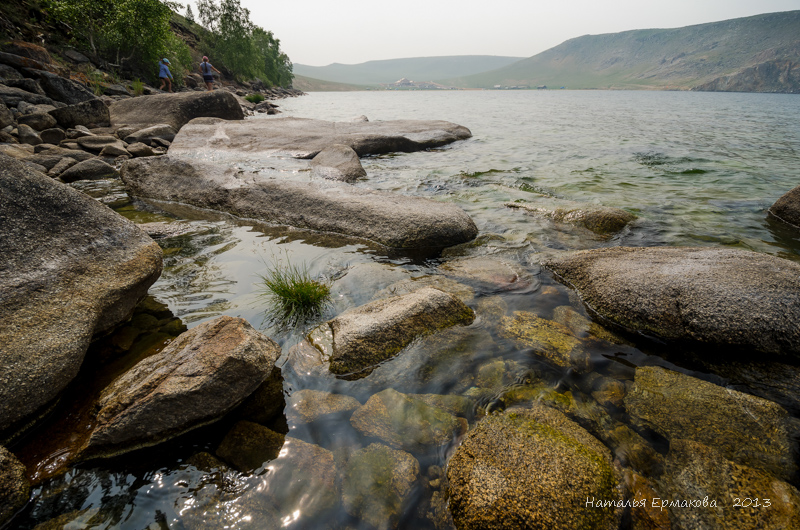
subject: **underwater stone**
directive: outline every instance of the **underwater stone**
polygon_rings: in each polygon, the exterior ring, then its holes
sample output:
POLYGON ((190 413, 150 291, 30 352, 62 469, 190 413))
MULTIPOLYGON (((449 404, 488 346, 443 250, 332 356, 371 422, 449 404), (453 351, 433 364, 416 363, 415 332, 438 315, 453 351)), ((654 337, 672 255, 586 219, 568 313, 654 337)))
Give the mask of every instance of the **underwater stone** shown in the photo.
POLYGON ((27 503, 30 493, 30 483, 26 475, 26 470, 24 465, 10 452, 4 447, 0 446, 0 526, 4 524, 8 519, 27 503))
POLYGON ((419 463, 413 456, 403 451, 394 450, 382 444, 374 443, 356 452, 350 458, 344 473, 342 497, 345 509, 350 515, 357 517, 380 530, 397 528, 402 511, 419 476, 419 463))
POLYGON ((565 368, 572 368, 580 372, 588 372, 591 368, 591 362, 588 354, 583 348, 579 340, 574 336, 569 328, 555 322, 541 318, 531 312, 514 312, 514 317, 503 317, 500 335, 514 340, 524 348, 533 348, 535 352, 556 365, 565 368))
POLYGON ((286 414, 287 418, 291 423, 298 424, 310 423, 327 415, 357 410, 362 405, 354 397, 309 389, 303 389, 292 394, 287 401, 286 414))
POLYGON ((724 457, 744 465, 765 470, 785 480, 791 480, 798 468, 795 462, 797 423, 782 407, 770 401, 659 367, 641 367, 636 370, 635 382, 624 399, 625 406, 634 420, 671 440, 680 438, 691 440, 715 447, 724 457))
POLYGON ((251 472, 261 467, 266 463, 277 458, 285 440, 285 436, 253 422, 241 421, 236 423, 229 433, 224 438, 217 449, 216 456, 220 458, 238 470, 244 472, 251 472))
POLYGON ((597 439, 559 412, 540 404, 535 404, 529 409, 510 409, 501 415, 487 416, 472 429, 449 462, 447 473, 450 484, 450 509, 457 528, 464 530, 491 528, 546 528, 554 530, 572 530, 576 528, 615 530, 619 527, 623 509, 586 507, 587 499, 616 501, 622 499, 622 493, 610 453, 597 439))

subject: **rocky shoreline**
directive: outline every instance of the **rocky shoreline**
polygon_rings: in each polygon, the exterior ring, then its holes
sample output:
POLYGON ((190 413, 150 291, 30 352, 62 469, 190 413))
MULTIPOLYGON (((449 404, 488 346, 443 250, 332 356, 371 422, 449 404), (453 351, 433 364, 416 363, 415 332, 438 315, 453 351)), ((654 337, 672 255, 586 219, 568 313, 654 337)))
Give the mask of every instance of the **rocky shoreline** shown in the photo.
MULTIPOLYGON (((739 250, 699 248, 609 248, 549 255, 540 260, 545 271, 568 287, 540 286, 521 268, 492 255, 443 260, 436 275, 398 281, 369 301, 325 321, 289 352, 242 319, 223 315, 186 330, 180 320, 145 296, 162 271, 163 249, 147 234, 175 235, 132 222, 66 183, 95 179, 120 179, 132 196, 164 205, 180 204, 286 227, 362 239, 399 253, 439 256, 443 248, 473 244, 480 231, 466 212, 451 203, 372 190, 352 184, 367 177, 359 157, 386 153, 423 151, 470 139, 469 129, 443 121, 329 122, 293 118, 245 119, 251 112, 275 113, 275 104, 249 105, 235 89, 100 98, 41 59, 0 52, 0 337, 0 526, 29 502, 30 489, 85 461, 95 462, 168 443, 210 425, 225 426, 214 451, 191 454, 186 464, 207 473, 209 483, 236 469, 248 487, 203 498, 183 515, 186 528, 226 525, 222 505, 233 500, 259 516, 258 528, 278 526, 297 510, 301 525, 313 525, 339 507, 354 521, 376 528, 402 528, 407 506, 417 502, 415 517, 434 528, 597 528, 794 527, 800 524, 797 398, 791 386, 734 390, 674 367, 596 365, 588 350, 630 348, 637 341, 656 340, 671 349, 745 355, 772 362, 797 358, 800 341, 800 266, 790 260, 739 250), (342 451, 303 441, 281 427, 339 421, 363 439, 342 451), (731 503, 686 511, 701 493, 725 500, 745 492, 770 498, 773 510, 731 512, 731 503), (108 348, 111 370, 79 399, 68 388, 104 364, 86 351, 101 344, 108 348), (486 342, 488 353, 512 348, 520 357, 477 359, 474 373, 452 373, 453 359, 474 354, 473 344, 486 342), (63 442, 42 418, 71 399, 82 401, 63 442), (516 310, 498 296, 475 297, 476 290, 542 299, 542 314, 516 310), (414 393, 406 380, 449 381, 451 393, 414 393), (326 389, 305 388, 284 396, 283 377, 288 373, 326 389), (363 379, 375 386, 369 395, 348 395, 348 385, 363 379), (30 437, 56 444, 48 456, 35 452, 30 437), (281 171, 300 167, 310 181, 297 183, 281 171), (244 157, 271 170, 243 169, 237 164, 244 157), (267 466, 274 474, 268 484, 256 485, 267 466), (448 455, 446 469, 430 461, 439 453, 448 455), (130 351, 145 329, 150 341, 130 351), (553 374, 574 386, 548 384, 553 374), (671 499, 665 509, 655 499, 671 499)), ((557 223, 573 223, 603 238, 636 227, 636 217, 624 210, 552 201, 542 206, 505 205, 557 223)), ((793 189, 769 213, 793 226, 800 215, 793 189)), ((92 514, 66 513, 40 528, 90 523, 92 514)))

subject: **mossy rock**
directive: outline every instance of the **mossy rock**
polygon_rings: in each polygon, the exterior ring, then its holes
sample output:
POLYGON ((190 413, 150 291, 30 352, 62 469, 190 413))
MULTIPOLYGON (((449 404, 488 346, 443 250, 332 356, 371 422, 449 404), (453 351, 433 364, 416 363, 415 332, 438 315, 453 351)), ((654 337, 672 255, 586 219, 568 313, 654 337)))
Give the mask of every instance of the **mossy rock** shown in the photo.
POLYGON ((630 345, 630 342, 600 325, 590 320, 576 311, 571 306, 559 306, 554 309, 553 316, 554 321, 567 327, 578 337, 585 338, 594 338, 614 344, 626 345, 630 345))
POLYGON ((522 348, 532 348, 538 354, 557 366, 564 368, 572 368, 579 372, 588 372, 591 368, 591 362, 588 354, 583 348, 579 339, 575 337, 570 329, 556 322, 544 319, 531 312, 514 312, 514 317, 506 317, 502 318, 501 336, 515 340, 522 348))
POLYGON ((713 447, 726 458, 743 465, 765 470, 784 480, 791 480, 798 469, 794 457, 797 451, 797 421, 776 403, 660 367, 641 367, 636 370, 635 381, 624 400, 625 406, 634 421, 657 432, 668 439, 688 439, 713 447))
POLYGON ((288 400, 286 410, 287 419, 293 424, 306 424, 333 414, 357 410, 362 404, 351 396, 344 395, 310 389, 303 389, 293 393, 288 400))
POLYGON ((505 414, 486 417, 473 428, 449 462, 447 475, 450 485, 450 510, 457 528, 464 530, 491 528, 517 529, 530 528, 565 530, 584 528, 616 530, 620 525, 622 509, 589 507, 585 504, 587 499, 622 501, 622 492, 610 453, 598 440, 558 411, 540 404, 535 404, 529 409, 510 408, 505 414))
POLYGON ((392 389, 387 389, 374 395, 351 416, 350 423, 357 430, 364 435, 380 439, 392 447, 412 451, 423 451, 440 446, 452 440, 466 430, 466 421, 455 417, 443 409, 429 405, 422 400, 398 392, 392 389))
POLYGON ((381 444, 375 443, 354 453, 351 457, 344 473, 342 498, 345 510, 351 515, 360 519, 378 529, 393 529, 397 527, 405 505, 419 476, 419 463, 413 456, 403 451, 395 450, 381 444))

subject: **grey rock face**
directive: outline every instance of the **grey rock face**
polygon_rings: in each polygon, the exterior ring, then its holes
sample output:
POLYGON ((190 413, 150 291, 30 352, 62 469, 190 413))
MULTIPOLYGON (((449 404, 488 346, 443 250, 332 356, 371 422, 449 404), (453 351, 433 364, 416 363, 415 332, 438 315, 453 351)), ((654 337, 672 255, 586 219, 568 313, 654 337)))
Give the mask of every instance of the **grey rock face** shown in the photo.
POLYGON ((794 438, 797 432, 797 424, 782 407, 768 400, 723 387, 659 367, 641 367, 636 370, 635 383, 624 398, 625 406, 633 418, 642 425, 650 428, 669 439, 684 438, 712 446, 726 458, 751 467, 760 468, 784 479, 791 479, 797 470, 793 455, 798 448, 794 438))
POLYGON ((164 123, 171 125, 176 131, 194 118, 203 117, 213 117, 228 120, 243 120, 244 114, 235 96, 224 90, 219 90, 211 92, 190 92, 136 97, 115 102, 110 107, 112 125, 126 125, 143 124, 148 125, 164 123))
POLYGON ((30 492, 30 484, 27 478, 25 466, 11 453, 4 447, 0 446, 0 525, 4 524, 14 513, 25 505, 29 498, 30 492))
POLYGON ((21 100, 31 104, 46 104, 53 105, 53 100, 48 97, 33 93, 17 88, 0 85, 0 98, 8 107, 15 107, 21 100))
POLYGON ((56 121, 50 114, 36 113, 19 116, 18 124, 25 124, 38 131, 44 131, 45 129, 49 129, 57 125, 56 121))
POLYGON ((580 528, 617 530, 623 510, 619 508, 600 508, 586 505, 587 500, 617 501, 623 499, 609 450, 581 427, 559 412, 537 403, 530 409, 510 409, 503 415, 486 417, 471 430, 448 464, 447 476, 450 482, 450 510, 457 528, 464 530, 491 528, 544 528, 556 530, 569 530, 580 528))
POLYGON ((112 145, 119 147, 124 148, 124 144, 117 137, 110 135, 94 135, 90 136, 84 136, 77 139, 77 142, 80 147, 86 150, 98 152, 107 146, 112 145))
POLYGON ((800 227, 800 186, 797 186, 782 196, 769 208, 768 212, 775 217, 796 227, 800 227))
POLYGON ((331 372, 341 374, 359 372, 393 356, 415 339, 458 324, 467 325, 473 321, 474 313, 455 296, 433 288, 423 288, 409 294, 375 301, 349 310, 315 329, 309 336, 310 340, 329 359, 331 372))
POLYGON ((79 125, 88 126, 106 126, 110 124, 110 116, 108 107, 99 99, 93 99, 82 102, 50 111, 51 116, 53 116, 61 127, 68 128, 73 128, 79 125))
POLYGON ((18 126, 18 138, 20 143, 32 145, 37 145, 43 143, 38 133, 30 126, 23 123, 18 126))
POLYGON ((135 143, 139 142, 144 144, 151 145, 152 140, 157 139, 162 139, 171 142, 176 136, 176 129, 167 124, 159 124, 140 129, 124 137, 125 142, 129 143, 135 143))
POLYGON ((153 445, 218 419, 241 403, 269 376, 280 353, 280 347, 271 340, 254 329, 243 319, 223 316, 202 324, 182 334, 161 352, 143 360, 116 380, 103 391, 98 403, 97 422, 84 452, 84 456, 98 456, 118 454, 143 446, 153 445))
POLYGON ((241 217, 259 219, 290 226, 330 232, 367 239, 391 248, 410 249, 426 249, 441 248, 471 240, 477 233, 477 227, 465 212, 456 206, 424 199, 371 191, 328 181, 308 182, 294 182, 265 178, 254 173, 246 173, 213 165, 184 162, 168 157, 144 158, 127 161, 122 167, 121 177, 130 190, 141 197, 180 202, 201 207, 225 211, 241 217))
POLYGON ((0 416, 0 432, 5 431, 52 401, 77 373, 92 336, 109 328, 129 317, 134 307, 161 273, 161 251, 157 244, 131 222, 87 196, 44 175, 28 170, 20 162, 0 154, 0 219, 0 309, 0 416))
POLYGON ((0 129, 1 129, 14 124, 14 118, 13 114, 4 103, 0 103, 0 129))
POLYGON ((281 118, 264 120, 249 120, 245 122, 228 122, 211 119, 198 119, 182 129, 176 137, 171 148, 171 154, 178 156, 189 156, 193 153, 214 150, 230 153, 245 152, 249 156, 273 157, 278 155, 298 158, 311 159, 328 146, 340 144, 350 147, 360 156, 393 152, 413 152, 445 145, 471 137, 471 132, 465 127, 445 121, 425 121, 405 120, 366 122, 333 122, 296 118, 281 118))
POLYGON ((366 172, 363 168, 357 154, 352 148, 342 145, 332 145, 322 150, 311 161, 312 174, 325 179, 348 182, 352 182, 358 179, 366 176, 366 172))
POLYGON ((740 250, 681 247, 626 248, 618 247, 569 253, 546 260, 544 264, 576 288, 586 304, 603 316, 625 327, 656 335, 666 339, 695 341, 706 344, 749 348, 772 354, 800 354, 800 265, 777 257, 740 250))
POLYGON ((65 139, 65 132, 61 129, 56 127, 52 127, 41 131, 40 136, 43 142, 47 144, 57 145, 60 142, 65 139))
POLYGON ((95 180, 118 177, 119 173, 114 167, 99 159, 90 159, 75 164, 63 171, 60 175, 60 179, 66 183, 73 182, 79 180, 95 180))
POLYGON ((155 154, 152 148, 145 144, 140 142, 136 142, 128 145, 126 149, 132 156, 137 157, 143 157, 154 156, 155 154))
POLYGON ((46 95, 54 100, 62 102, 68 105, 73 105, 85 101, 95 99, 95 95, 82 84, 47 71, 28 68, 25 68, 24 73, 38 80, 46 95))

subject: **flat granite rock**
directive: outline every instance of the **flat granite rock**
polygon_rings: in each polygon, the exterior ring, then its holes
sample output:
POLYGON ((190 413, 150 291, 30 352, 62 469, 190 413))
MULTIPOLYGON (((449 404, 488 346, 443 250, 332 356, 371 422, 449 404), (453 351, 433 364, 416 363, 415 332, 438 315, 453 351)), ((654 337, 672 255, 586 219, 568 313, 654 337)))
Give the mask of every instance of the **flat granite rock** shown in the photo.
POLYGON ((0 155, 0 254, 0 402, 0 432, 18 424, 54 400, 78 372, 92 337, 129 318, 134 308, 161 273, 162 255, 159 246, 133 223, 88 196, 35 171, 8 156, 0 155))
POLYGON ((336 122, 289 117, 274 119, 258 119, 236 122, 204 118, 193 120, 181 129, 170 149, 170 155, 188 158, 217 155, 240 156, 263 158, 286 156, 295 158, 310 159, 327 147, 338 144, 350 147, 360 156, 398 152, 413 152, 442 146, 471 137, 471 132, 465 127, 445 121, 428 121, 406 120, 363 122, 336 122))
POLYGON ((178 202, 204 208, 224 211, 239 217, 262 220, 278 224, 363 238, 391 248, 406 249, 438 249, 474 239, 478 229, 469 216, 459 207, 426 199, 363 189, 332 181, 297 182, 263 176, 256 172, 245 172, 215 164, 181 161, 169 156, 129 160, 122 165, 121 178, 134 195, 146 198, 178 202))
POLYGON ((772 256, 743 250, 687 247, 663 247, 637 248, 615 247, 568 253, 547 259, 543 263, 579 292, 584 302, 602 316, 625 327, 670 340, 690 341, 708 345, 745 348, 769 354, 800 355, 800 264, 772 256))
POLYGON ((118 127, 124 125, 140 125, 147 127, 156 124, 167 124, 178 130, 193 118, 204 117, 220 118, 224 120, 241 120, 245 117, 235 96, 223 89, 211 92, 186 92, 170 94, 160 94, 123 99, 115 102, 109 107, 111 124, 118 127))

